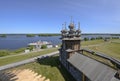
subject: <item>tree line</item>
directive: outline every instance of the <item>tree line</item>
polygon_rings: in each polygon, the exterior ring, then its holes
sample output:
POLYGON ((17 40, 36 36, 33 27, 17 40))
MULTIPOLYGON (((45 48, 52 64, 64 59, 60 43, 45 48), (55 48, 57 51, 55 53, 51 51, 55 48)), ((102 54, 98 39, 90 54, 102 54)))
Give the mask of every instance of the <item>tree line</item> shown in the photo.
POLYGON ((41 36, 60 36, 62 34, 26 34, 26 37, 30 37, 41 36))
POLYGON ((88 38, 90 37, 86 37, 82 40, 86 41, 90 40, 94 40, 105 39, 120 39, 119 37, 94 37, 88 38))
POLYGON ((0 37, 6 37, 8 35, 4 34, 0 34, 0 37))

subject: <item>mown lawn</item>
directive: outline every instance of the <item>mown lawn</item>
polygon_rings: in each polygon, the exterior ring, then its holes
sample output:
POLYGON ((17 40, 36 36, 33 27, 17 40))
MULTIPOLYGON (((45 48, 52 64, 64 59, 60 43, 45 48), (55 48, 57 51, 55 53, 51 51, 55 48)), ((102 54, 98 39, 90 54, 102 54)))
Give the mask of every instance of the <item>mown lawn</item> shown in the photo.
POLYGON ((120 43, 120 39, 114 39, 110 42, 119 43, 120 43))
MULTIPOLYGON (((66 70, 62 65, 60 68, 60 62, 59 64, 58 56, 53 56, 45 59, 43 59, 39 61, 27 64, 14 68, 15 69, 30 69, 44 76, 45 76, 45 77, 50 79, 50 81, 75 81, 72 77, 66 70)), ((95 51, 101 52, 105 54, 107 54, 113 57, 120 59, 120 44, 118 43, 114 43, 113 40, 109 42, 105 42, 102 40, 93 40, 91 41, 86 41, 84 42, 83 40, 82 45, 84 46, 93 45, 100 44, 100 45, 95 46, 87 47, 88 48, 95 51), (102 46, 101 44, 102 43, 102 46)), ((0 65, 8 64, 14 62, 19 61, 33 57, 44 54, 49 53, 55 51, 57 51, 57 48, 53 48, 55 49, 47 49, 43 51, 35 53, 33 53, 26 55, 22 55, 18 57, 14 56, 16 57, 11 57, 7 59, 0 59, 0 65)), ((119 42, 119 40, 116 41, 119 42)), ((102 60, 101 58, 100 60, 102 60)))
POLYGON ((20 66, 12 69, 10 70, 23 69, 30 69, 41 75, 45 76, 47 78, 51 80, 49 81, 76 81, 74 79, 62 65, 61 67, 59 61, 58 56, 53 56, 48 58, 40 60, 39 59, 39 63, 38 61, 36 62, 31 63, 20 66))
POLYGON ((27 48, 19 48, 21 49, 13 50, 6 50, 8 49, 4 50, 0 50, 0 57, 11 55, 16 55, 22 53, 24 53, 24 50, 27 48))
POLYGON ((94 45, 99 44, 104 42, 104 40, 91 40, 87 41, 82 41, 81 44, 83 46, 94 45))
POLYGON ((31 58, 37 56, 42 55, 56 51, 58 51, 58 48, 52 48, 50 49, 46 49, 42 51, 31 53, 22 55, 9 57, 5 58, 0 58, 0 66, 12 63, 20 61, 31 58))
POLYGON ((89 47, 88 48, 95 51, 101 52, 110 56, 113 57, 120 59, 120 43, 119 44, 118 42, 120 42, 120 39, 119 41, 118 39, 116 44, 116 42, 112 42, 115 40, 111 41, 102 45, 89 47))

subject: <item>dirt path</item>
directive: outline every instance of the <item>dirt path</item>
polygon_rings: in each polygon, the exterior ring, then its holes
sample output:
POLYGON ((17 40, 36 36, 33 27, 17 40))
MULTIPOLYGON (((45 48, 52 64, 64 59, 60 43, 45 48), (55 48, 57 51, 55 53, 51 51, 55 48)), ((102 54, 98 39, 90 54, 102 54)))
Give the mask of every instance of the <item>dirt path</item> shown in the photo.
POLYGON ((49 79, 45 79, 47 78, 41 75, 39 75, 31 70, 27 69, 23 69, 25 70, 15 70, 7 72, 1 72, 0 75, 0 79, 3 81, 51 81, 49 79))

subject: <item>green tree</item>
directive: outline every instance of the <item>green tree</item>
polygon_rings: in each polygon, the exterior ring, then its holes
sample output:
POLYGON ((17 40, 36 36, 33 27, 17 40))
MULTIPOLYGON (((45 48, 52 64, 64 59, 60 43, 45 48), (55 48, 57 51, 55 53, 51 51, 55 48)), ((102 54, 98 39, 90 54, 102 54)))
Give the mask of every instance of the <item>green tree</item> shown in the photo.
POLYGON ((6 34, 0 34, 0 37, 6 37, 6 34))
POLYGON ((41 49, 46 49, 47 47, 47 45, 43 45, 42 44, 41 49))
POLYGON ((89 40, 95 40, 95 38, 93 37, 89 40))
POLYGON ((84 41, 88 41, 90 39, 86 37, 85 36, 84 41))
POLYGON ((103 37, 96 37, 96 39, 103 39, 103 37))
POLYGON ((25 36, 30 37, 34 37, 36 35, 34 34, 28 34, 25 36))
POLYGON ((31 52, 34 48, 34 46, 30 45, 26 48, 29 49, 31 52))

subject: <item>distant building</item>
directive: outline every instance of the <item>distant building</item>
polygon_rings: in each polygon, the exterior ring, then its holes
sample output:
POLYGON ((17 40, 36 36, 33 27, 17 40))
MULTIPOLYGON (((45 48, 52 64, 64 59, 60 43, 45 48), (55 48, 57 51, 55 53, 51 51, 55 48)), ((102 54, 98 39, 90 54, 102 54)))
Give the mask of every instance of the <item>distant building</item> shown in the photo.
POLYGON ((47 46, 47 48, 52 48, 54 46, 51 44, 46 44, 47 46))
POLYGON ((60 52, 59 59, 61 63, 70 73, 77 81, 120 81, 120 80, 115 77, 114 78, 116 71, 117 73, 117 71, 106 65, 95 60, 90 58, 91 57, 84 56, 81 51, 81 36, 80 23, 78 23, 78 29, 75 29, 75 24, 71 21, 70 25, 69 26, 68 25, 69 29, 66 28, 66 24, 63 25, 63 28, 61 32, 62 38, 61 36, 62 44, 62 45, 60 49, 59 50, 60 52))
POLYGON ((26 49, 25 52, 26 53, 30 52, 30 50, 28 49, 26 49))
POLYGON ((57 45, 53 45, 53 47, 57 48, 59 46, 57 45))
POLYGON ((41 49, 42 44, 43 45, 46 45, 48 49, 49 48, 52 48, 53 46, 50 42, 44 41, 36 41, 38 42, 29 43, 28 46, 33 46, 35 50, 36 49, 41 49))

